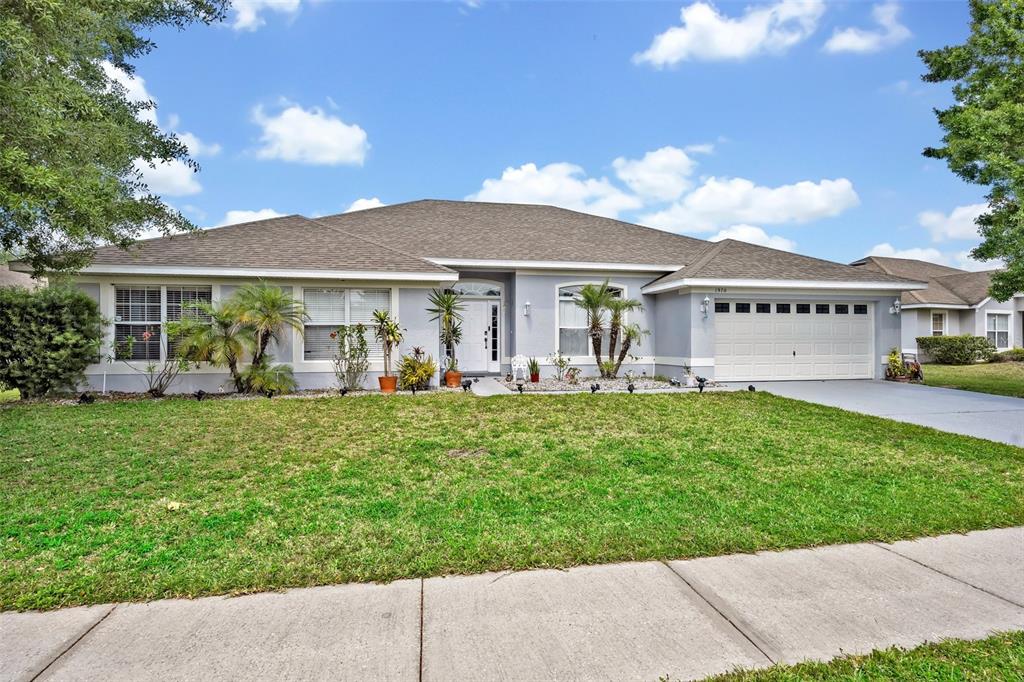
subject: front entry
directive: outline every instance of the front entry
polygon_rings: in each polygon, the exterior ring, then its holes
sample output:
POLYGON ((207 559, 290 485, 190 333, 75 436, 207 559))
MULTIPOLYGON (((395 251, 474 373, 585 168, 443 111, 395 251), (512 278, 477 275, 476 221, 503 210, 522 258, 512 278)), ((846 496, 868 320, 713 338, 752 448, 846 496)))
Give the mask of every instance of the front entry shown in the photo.
POLYGON ((500 305, 498 300, 471 300, 463 300, 464 309, 462 313, 462 340, 455 350, 460 371, 467 373, 497 372, 499 368, 498 357, 498 325, 500 305))

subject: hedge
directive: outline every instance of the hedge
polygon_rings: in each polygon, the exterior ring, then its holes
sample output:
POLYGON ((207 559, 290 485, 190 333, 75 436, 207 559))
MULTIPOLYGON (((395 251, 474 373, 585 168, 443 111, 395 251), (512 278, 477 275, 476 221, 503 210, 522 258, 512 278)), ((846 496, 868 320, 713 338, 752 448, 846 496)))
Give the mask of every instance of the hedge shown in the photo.
POLYGON ((987 338, 968 335, 959 335, 955 336, 928 336, 916 338, 919 350, 930 357, 932 361, 940 364, 961 365, 966 365, 989 360, 995 355, 996 349, 987 338))
POLYGON ((19 389, 23 398, 40 396, 57 391, 74 388, 82 380, 85 367, 98 361, 102 330, 101 317, 97 304, 86 294, 74 288, 51 286, 32 291, 19 287, 0 287, 0 384, 19 389))

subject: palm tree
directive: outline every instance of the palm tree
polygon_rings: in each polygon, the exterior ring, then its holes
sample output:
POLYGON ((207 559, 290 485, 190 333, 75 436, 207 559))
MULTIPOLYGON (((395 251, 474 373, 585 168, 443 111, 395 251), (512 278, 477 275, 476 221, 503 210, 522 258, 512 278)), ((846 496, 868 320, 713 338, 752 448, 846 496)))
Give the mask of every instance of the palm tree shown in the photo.
POLYGON ((374 310, 372 314, 374 319, 374 330, 376 339, 382 343, 384 358, 384 377, 391 376, 390 371, 393 348, 401 343, 404 338, 404 334, 398 323, 390 317, 389 311, 383 310, 374 310))
POLYGON ((237 312, 232 303, 220 302, 214 304, 206 302, 196 302, 191 307, 199 314, 184 316, 176 324, 175 337, 178 341, 178 349, 181 356, 197 362, 207 362, 219 366, 225 366, 229 369, 236 391, 243 392, 246 388, 244 379, 238 368, 238 363, 246 349, 255 339, 252 329, 238 320, 237 312))
POLYGON ((613 379, 618 373, 624 360, 627 356, 633 344, 639 345, 643 337, 650 334, 650 330, 642 329, 636 322, 622 327, 623 339, 623 344, 611 374, 613 379))
POLYGON ((643 309, 643 305, 638 301, 634 299, 627 299, 611 296, 605 306, 609 313, 609 323, 610 327, 609 334, 609 348, 608 352, 609 360, 614 360, 621 330, 623 326, 623 320, 626 313, 631 311, 643 309))
POLYGON ((598 367, 601 367, 601 344, 603 336, 605 311, 613 296, 607 279, 601 285, 587 284, 581 287, 574 301, 576 305, 584 310, 587 315, 588 328, 594 354, 598 367))
POLYGON ((432 307, 428 308, 427 312, 432 313, 431 321, 439 321, 441 343, 445 347, 448 360, 448 370, 455 369, 455 348, 461 342, 462 334, 461 323, 463 319, 461 313, 464 308, 461 295, 454 291, 433 289, 428 297, 432 307))
POLYGON ((289 327, 301 333, 308 317, 301 302, 296 301, 290 292, 277 286, 273 286, 261 281, 257 284, 247 284, 238 289, 232 298, 231 305, 235 310, 239 322, 251 328, 255 342, 251 365, 258 366, 262 365, 270 340, 279 341, 281 332, 289 327))

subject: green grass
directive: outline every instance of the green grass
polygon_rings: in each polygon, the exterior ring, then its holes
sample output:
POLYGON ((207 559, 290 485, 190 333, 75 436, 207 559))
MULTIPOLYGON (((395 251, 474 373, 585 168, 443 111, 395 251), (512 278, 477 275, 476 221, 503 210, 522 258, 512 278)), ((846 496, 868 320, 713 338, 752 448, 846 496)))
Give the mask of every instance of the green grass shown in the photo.
POLYGON ((1024 397, 1024 363, 1016 362, 1002 362, 961 366, 929 364, 923 366, 926 385, 947 387, 979 392, 1018 397, 1024 397))
POLYGON ((263 590, 285 587, 503 569, 709 555, 867 540, 886 540, 1024 523, 1024 450, 756 392, 673 395, 561 395, 481 399, 461 394, 197 402, 183 399, 70 406, 14 405, 0 409, 0 608, 48 608, 76 604, 263 590))
POLYGON ((825 663, 808 663, 791 666, 778 666, 759 671, 741 672, 710 678, 709 682, 791 682, 811 680, 825 682, 839 681, 908 680, 952 681, 971 680, 999 682, 1024 679, 1024 632, 1002 633, 980 641, 948 640, 938 644, 925 645, 908 650, 897 648, 875 651, 868 655, 841 658, 825 663))

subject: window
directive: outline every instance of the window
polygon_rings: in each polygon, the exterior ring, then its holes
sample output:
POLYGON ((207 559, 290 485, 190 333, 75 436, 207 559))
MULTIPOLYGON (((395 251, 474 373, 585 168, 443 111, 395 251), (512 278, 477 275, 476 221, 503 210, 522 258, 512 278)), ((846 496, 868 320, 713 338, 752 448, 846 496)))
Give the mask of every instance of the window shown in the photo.
POLYGON ((730 304, 727 302, 715 302, 715 313, 726 313, 730 312, 730 304))
POLYGON ((789 314, 791 311, 791 305, 787 303, 780 303, 776 305, 776 312, 783 314, 789 314))
POLYGON ((1003 350, 1009 348, 1009 314, 1000 314, 990 313, 987 316, 986 325, 987 339, 998 349, 1003 350))
POLYGON ((738 313, 750 313, 750 303, 736 303, 735 312, 738 313))
POLYGON ((756 303, 756 313, 771 313, 771 305, 767 303, 756 303))
POLYGON ((854 304, 854 315, 866 315, 868 311, 868 306, 865 304, 854 304))
MULTIPOLYGON (((180 321, 184 317, 192 317, 209 322, 211 318, 207 314, 194 308, 195 304, 203 302, 208 303, 212 302, 212 286, 193 286, 166 286, 166 322, 180 321)), ((176 345, 168 339, 169 353, 173 353, 176 345)))
POLYGON ((931 336, 941 336, 945 335, 946 327, 946 314, 941 312, 936 313, 934 311, 931 315, 931 336))
POLYGON ((115 356, 122 360, 161 360, 161 341, 162 303, 161 287, 156 285, 115 286, 115 356))
POLYGON ((815 310, 816 314, 830 314, 830 304, 815 304, 815 310))
POLYGON ((810 304, 796 304, 796 310, 797 314, 810 314, 810 304))
MULTIPOLYGON (((586 311, 576 304, 579 292, 584 285, 571 285, 558 288, 558 299, 559 349, 565 356, 593 356, 592 344, 588 333, 589 328, 586 311)), ((608 287, 614 297, 622 297, 623 293, 622 289, 618 287, 608 287)), ((607 330, 602 340, 602 349, 607 353, 609 341, 607 330)))
POLYGON ((478 297, 499 297, 501 294, 501 285, 497 283, 475 282, 458 282, 451 287, 451 290, 463 296, 478 297))
POLYGON ((491 306, 490 333, 489 344, 490 342, 491 362, 499 362, 499 341, 498 337, 499 321, 499 303, 492 303, 491 306))
POLYGON ((338 342, 329 336, 342 325, 363 323, 368 327, 369 361, 374 362, 383 361, 383 349, 381 343, 376 340, 369 328, 372 324, 374 310, 390 310, 391 290, 387 289, 308 288, 303 290, 303 301, 308 318, 304 330, 304 349, 303 356, 305 360, 331 360, 335 354, 338 342))
POLYGON ((844 315, 849 313, 849 304, 835 304, 835 313, 844 315))

